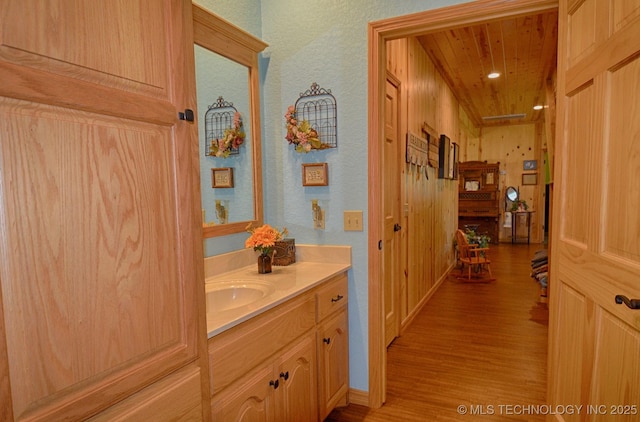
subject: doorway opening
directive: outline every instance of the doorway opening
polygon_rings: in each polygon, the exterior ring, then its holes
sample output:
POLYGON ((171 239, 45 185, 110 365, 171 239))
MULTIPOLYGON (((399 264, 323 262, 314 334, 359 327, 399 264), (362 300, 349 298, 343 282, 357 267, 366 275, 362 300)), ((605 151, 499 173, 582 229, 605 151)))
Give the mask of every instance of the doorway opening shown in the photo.
MULTIPOLYGON (((369 186, 382 186, 385 176, 383 163, 384 145, 384 108, 386 73, 386 41, 475 24, 511 17, 528 15, 557 9, 557 1, 541 0, 518 0, 506 3, 501 1, 487 0, 481 8, 476 4, 465 4, 374 22, 369 25, 369 71, 368 75, 369 93, 369 186)), ((378 408, 384 403, 386 391, 386 355, 384 297, 384 256, 380 247, 384 235, 382 197, 380 192, 372 189, 369 196, 369 221, 380 223, 371 225, 368 238, 369 264, 369 382, 368 402, 369 407, 378 408)))

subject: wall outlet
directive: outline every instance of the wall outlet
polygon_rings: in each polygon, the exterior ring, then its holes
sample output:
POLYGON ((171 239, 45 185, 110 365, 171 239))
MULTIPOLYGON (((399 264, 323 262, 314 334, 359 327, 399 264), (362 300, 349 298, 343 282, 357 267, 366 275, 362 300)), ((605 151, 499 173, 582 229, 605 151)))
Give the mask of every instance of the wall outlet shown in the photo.
POLYGON ((344 231, 363 231, 363 210, 353 210, 349 211, 345 210, 344 213, 344 231))

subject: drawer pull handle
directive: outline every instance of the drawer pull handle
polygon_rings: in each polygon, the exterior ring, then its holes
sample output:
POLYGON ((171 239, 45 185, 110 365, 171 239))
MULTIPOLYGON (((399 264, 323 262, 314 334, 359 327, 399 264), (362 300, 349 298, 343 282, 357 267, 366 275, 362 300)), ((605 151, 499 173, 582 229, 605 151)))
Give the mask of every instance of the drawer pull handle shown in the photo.
POLYGON ((330 344, 331 340, 330 338, 323 338, 323 342, 327 344, 330 344))
POLYGON ((271 380, 269 384, 271 386, 275 389, 277 389, 279 386, 279 381, 277 380, 271 380))
POLYGON ((338 294, 336 298, 332 298, 331 301, 332 302, 337 302, 341 300, 342 298, 343 300, 343 296, 338 294))
POLYGON ((621 304, 623 303, 628 307, 631 309, 640 309, 640 299, 630 299, 627 297, 623 295, 615 295, 615 300, 617 304, 621 304))
POLYGON ((280 378, 283 378, 285 381, 288 380, 289 376, 289 372, 287 371, 285 372, 281 372, 280 374, 280 378))

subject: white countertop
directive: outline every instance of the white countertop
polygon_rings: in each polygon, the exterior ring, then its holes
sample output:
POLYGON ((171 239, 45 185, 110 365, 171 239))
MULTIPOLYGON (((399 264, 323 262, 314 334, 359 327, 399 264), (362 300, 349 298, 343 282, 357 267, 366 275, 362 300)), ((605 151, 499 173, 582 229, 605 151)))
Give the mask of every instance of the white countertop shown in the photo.
POLYGON ((240 252, 244 255, 241 260, 230 254, 224 254, 223 261, 228 262, 240 262, 244 264, 253 257, 253 264, 232 269, 213 263, 205 263, 206 285, 210 287, 212 283, 231 281, 253 281, 266 282, 272 284, 274 288, 272 293, 250 304, 240 307, 217 312, 213 309, 207 309, 207 329, 209 338, 243 322, 280 304, 293 297, 312 288, 336 275, 346 271, 351 268, 351 246, 328 246, 296 245, 296 263, 286 266, 272 266, 272 273, 264 274, 259 274, 257 268, 257 261, 254 252, 249 250, 250 255, 245 251, 240 252), (229 271, 213 274, 206 269, 218 267, 229 271))

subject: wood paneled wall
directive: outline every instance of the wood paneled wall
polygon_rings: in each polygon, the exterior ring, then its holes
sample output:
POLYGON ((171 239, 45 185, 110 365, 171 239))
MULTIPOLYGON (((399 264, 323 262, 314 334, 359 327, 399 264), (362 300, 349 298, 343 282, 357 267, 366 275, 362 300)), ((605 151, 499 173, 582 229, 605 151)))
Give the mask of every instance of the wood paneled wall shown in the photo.
POLYGON ((460 155, 459 160, 460 162, 473 161, 479 161, 478 152, 479 154, 480 130, 474 126, 467 114, 462 107, 459 107, 459 119, 460 131, 459 135, 460 155))
MULTIPOLYGON (((545 174, 544 165, 545 159, 544 152, 547 146, 544 127, 543 123, 482 128, 476 151, 467 151, 467 155, 472 155, 478 160, 492 162, 500 162, 501 175, 500 180, 500 186, 501 196, 504 197, 506 187, 513 186, 519 189, 520 197, 527 202, 529 209, 536 211, 532 214, 531 227, 531 242, 540 243, 543 239, 544 209, 544 196, 545 174), (522 173, 538 173, 538 185, 522 185, 522 173), (537 160, 538 166, 537 170, 523 170, 523 160, 537 160)), ((500 231, 500 241, 510 241, 511 229, 502 227, 500 231)), ((504 211, 504 201, 501 201, 501 211, 504 211)), ((501 226, 503 222, 503 214, 501 214, 501 226)))
MULTIPOLYGON (((403 137, 409 131, 420 134, 424 122, 440 134, 445 134, 460 145, 460 161, 478 160, 501 163, 500 189, 503 196, 507 185, 519 187, 521 195, 532 209, 537 210, 532 219, 532 243, 541 242, 543 237, 544 205, 544 152, 547 147, 544 127, 540 125, 519 125, 478 129, 474 126, 449 87, 439 73, 419 42, 414 37, 387 42, 387 71, 401 81, 401 105, 400 130, 403 137), (522 186, 523 160, 538 160, 538 186, 522 186)), ((402 260, 404 268, 401 286, 401 306, 403 326, 411 320, 412 316, 430 296, 439 281, 443 278, 454 263, 453 240, 458 218, 457 181, 437 179, 437 169, 404 164, 402 176, 403 203, 402 260)), ((511 230, 502 228, 499 238, 504 241, 510 241, 511 230)))
MULTIPOLYGON (((453 238, 457 223, 457 181, 437 179, 437 169, 421 167, 406 163, 402 168, 403 213, 402 248, 403 277, 401 285, 401 310, 404 327, 435 289, 437 283, 443 279, 454 263, 453 238)), ((445 133, 455 142, 460 136, 459 104, 417 40, 410 38, 387 42, 387 70, 401 81, 401 107, 400 130, 403 137, 409 131, 420 134, 423 123, 428 123, 438 134, 445 133)), ((465 139, 475 137, 465 132, 465 139)))

